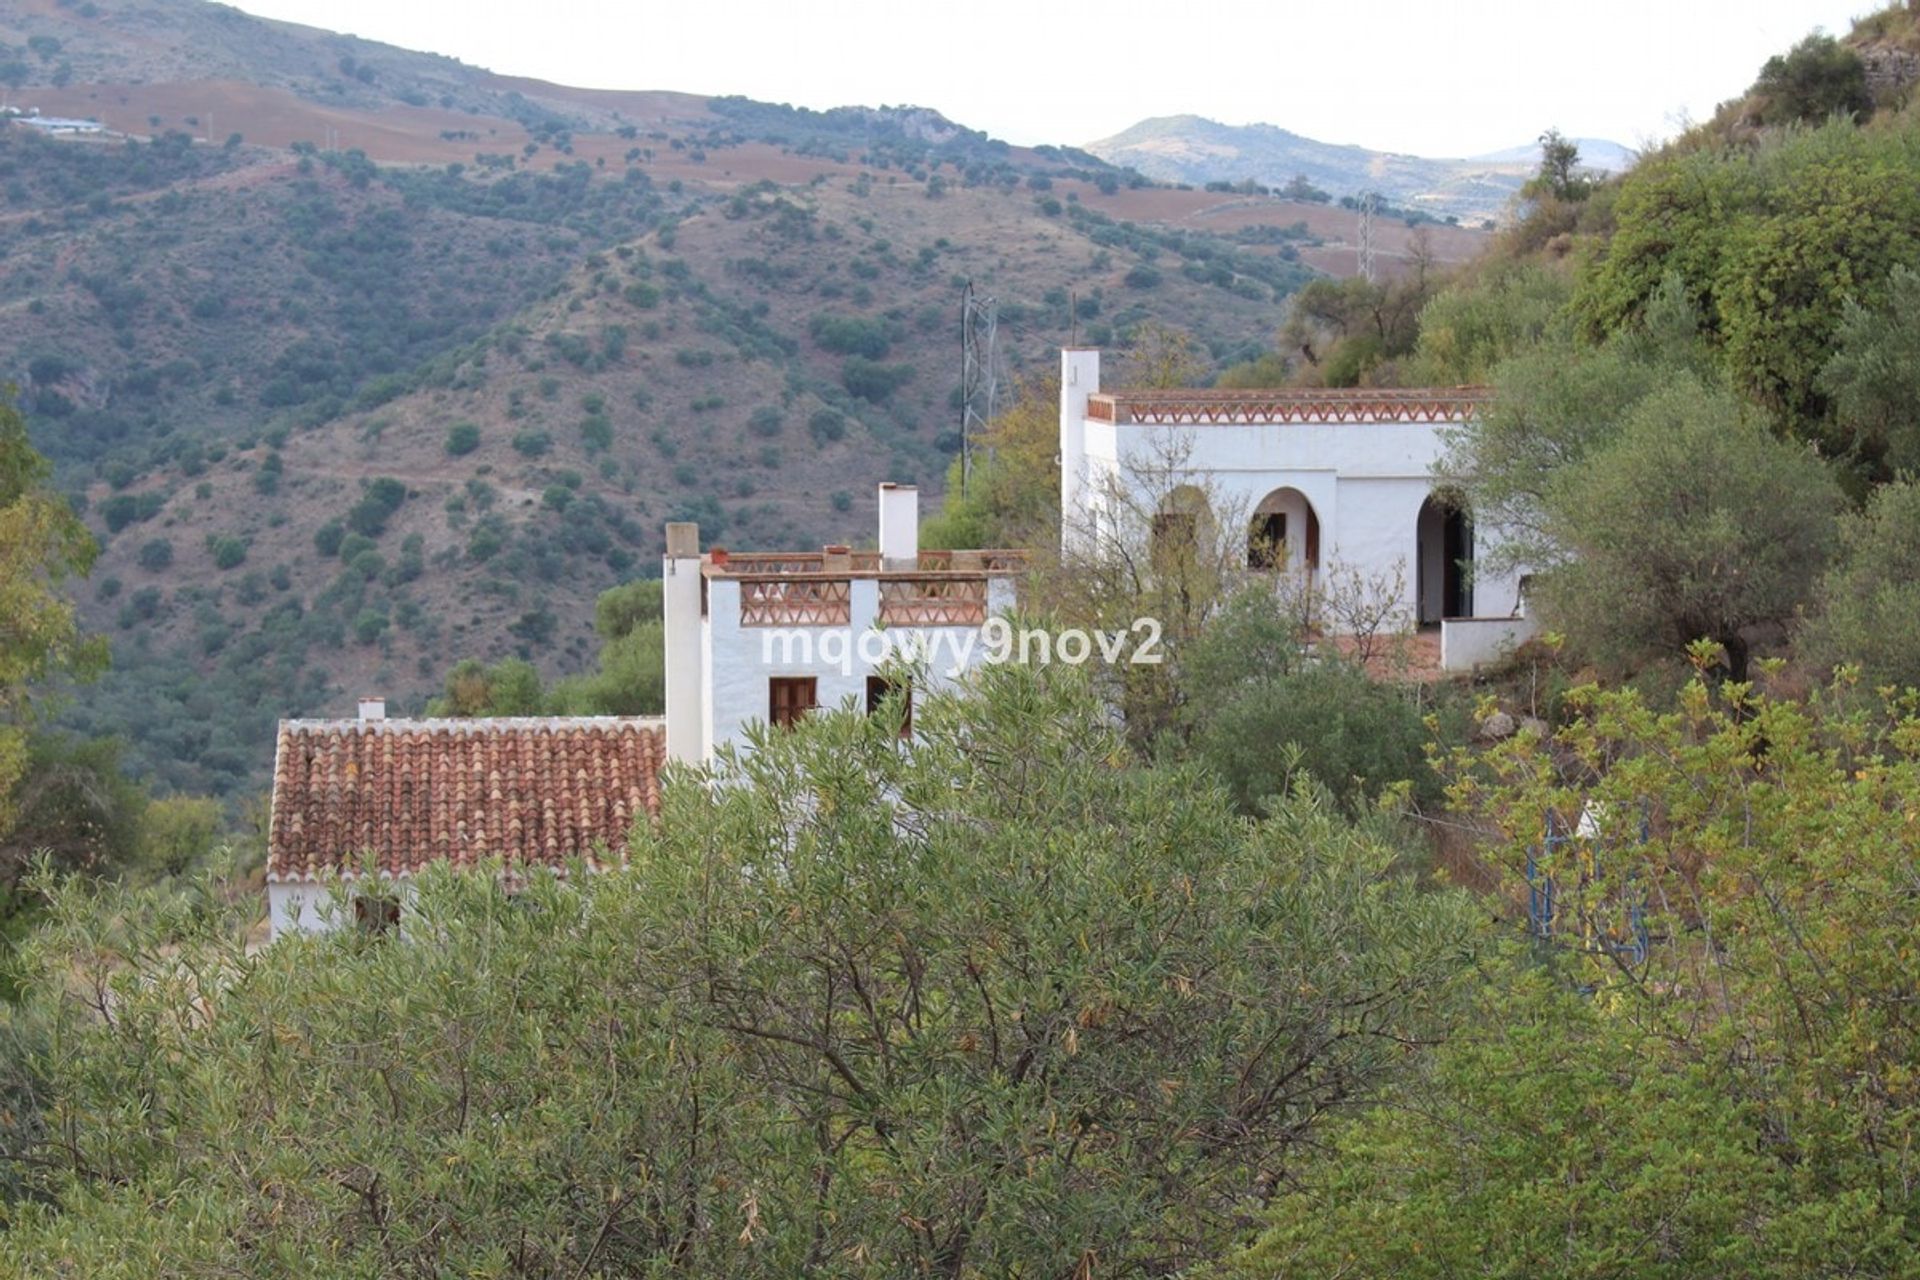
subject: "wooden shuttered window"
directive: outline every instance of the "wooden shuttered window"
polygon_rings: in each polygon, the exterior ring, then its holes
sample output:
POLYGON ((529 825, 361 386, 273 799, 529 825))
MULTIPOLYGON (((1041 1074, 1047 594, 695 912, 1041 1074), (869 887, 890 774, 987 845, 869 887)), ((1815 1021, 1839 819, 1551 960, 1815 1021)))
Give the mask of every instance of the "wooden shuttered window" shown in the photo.
POLYGON ((772 677, 769 682, 769 723, 776 727, 790 727, 817 706, 817 679, 813 677, 772 677))

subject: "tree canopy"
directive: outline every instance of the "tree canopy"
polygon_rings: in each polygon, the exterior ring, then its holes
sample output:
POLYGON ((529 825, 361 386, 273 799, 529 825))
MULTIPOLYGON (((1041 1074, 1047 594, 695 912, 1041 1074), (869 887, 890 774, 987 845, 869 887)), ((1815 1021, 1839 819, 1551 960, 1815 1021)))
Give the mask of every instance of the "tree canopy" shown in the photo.
POLYGON ((534 880, 516 896, 487 874, 430 873, 419 882, 397 941, 350 930, 246 952, 216 902, 177 897, 143 907, 68 886, 30 952, 31 997, 0 1023, 10 1037, 11 1149, 33 1151, 0 1233, 0 1264, 32 1274, 301 1276, 690 1274, 720 1276, 1165 1274, 1216 1255, 1245 1228, 1247 1211, 1330 1118, 1368 1097, 1419 1040, 1458 976, 1473 917, 1465 902, 1391 873, 1395 852, 1302 788, 1250 823, 1201 772, 1137 766, 1075 672, 989 668, 977 697, 930 696, 915 707, 916 749, 900 752, 895 725, 849 712, 820 715, 668 790, 660 825, 636 831, 625 871, 534 880))

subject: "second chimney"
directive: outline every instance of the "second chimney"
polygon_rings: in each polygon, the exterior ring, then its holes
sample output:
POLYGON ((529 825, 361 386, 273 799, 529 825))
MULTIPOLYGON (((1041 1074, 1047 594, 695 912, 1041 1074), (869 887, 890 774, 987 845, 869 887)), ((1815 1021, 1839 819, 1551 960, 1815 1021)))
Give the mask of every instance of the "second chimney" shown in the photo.
POLYGON ((918 494, 916 486, 886 482, 878 486, 878 542, 883 568, 891 570, 912 570, 918 568, 918 494))
POLYGON ((386 718, 386 708, 383 696, 361 697, 358 702, 358 717, 361 722, 382 721, 386 718))

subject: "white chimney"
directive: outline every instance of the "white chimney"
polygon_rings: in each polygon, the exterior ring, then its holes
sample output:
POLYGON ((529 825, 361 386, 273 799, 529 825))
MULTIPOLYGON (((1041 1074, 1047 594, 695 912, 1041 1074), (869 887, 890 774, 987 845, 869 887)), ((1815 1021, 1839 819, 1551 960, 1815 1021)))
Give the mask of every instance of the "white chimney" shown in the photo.
POLYGON ((358 702, 358 719, 363 722, 382 721, 386 719, 386 708, 383 696, 361 697, 358 702))
POLYGON ((1061 480, 1061 524, 1063 543, 1071 538, 1085 516, 1088 397, 1100 391, 1100 351, 1092 348, 1064 348, 1061 353, 1059 460, 1061 480))
POLYGON ((878 486, 878 519, 879 549, 883 567, 889 569, 914 569, 918 567, 918 492, 916 486, 885 482, 878 486))
POLYGON ((669 759, 696 762, 704 757, 702 594, 703 579, 698 525, 689 521, 666 524, 666 547, 662 567, 666 742, 669 759))

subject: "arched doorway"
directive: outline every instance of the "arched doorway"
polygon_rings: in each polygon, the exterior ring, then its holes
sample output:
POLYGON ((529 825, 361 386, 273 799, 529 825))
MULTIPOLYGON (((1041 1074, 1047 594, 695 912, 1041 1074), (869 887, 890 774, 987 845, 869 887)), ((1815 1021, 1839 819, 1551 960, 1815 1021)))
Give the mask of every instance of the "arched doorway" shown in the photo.
POLYGON ((1419 624, 1426 625, 1451 617, 1473 616, 1472 568, 1474 556, 1474 538, 1471 514, 1462 504, 1431 494, 1423 501, 1417 517, 1416 594, 1419 624))
POLYGON ((1252 570, 1317 572, 1320 558, 1320 527, 1318 517, 1310 501, 1297 488, 1283 487, 1268 493, 1255 508, 1249 524, 1247 547, 1247 564, 1252 570))

